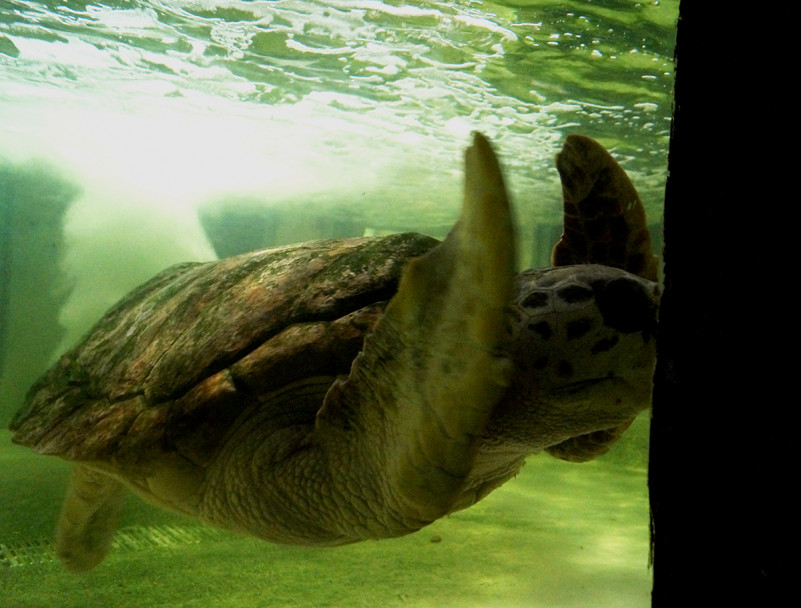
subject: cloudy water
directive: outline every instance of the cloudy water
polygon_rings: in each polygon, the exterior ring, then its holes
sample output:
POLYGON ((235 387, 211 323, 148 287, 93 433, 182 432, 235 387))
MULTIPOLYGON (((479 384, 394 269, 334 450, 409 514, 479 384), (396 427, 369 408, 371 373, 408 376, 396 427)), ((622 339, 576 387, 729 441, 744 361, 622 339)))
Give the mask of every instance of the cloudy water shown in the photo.
POLYGON ((84 256, 94 256, 93 240, 111 240, 127 252, 145 232, 145 256, 171 261, 212 256, 197 220, 197 208, 229 197, 277 208, 333 213, 355 231, 416 229, 441 235, 454 220, 460 197, 461 155, 472 129, 480 129, 493 139, 502 157, 523 227, 543 218, 558 221, 559 192, 552 160, 566 132, 583 132, 603 141, 632 174, 653 217, 660 213, 671 108, 672 58, 677 3, 608 1, 569 4, 532 1, 501 3, 480 2, 278 1, 236 2, 224 1, 24 2, 0 0, 0 155, 14 163, 40 157, 60 168, 83 192, 71 205, 66 228, 74 243, 72 267, 84 267, 84 256))
MULTIPOLYGON (((125 292, 170 264, 314 238, 416 230, 442 238, 455 220, 461 200, 463 152, 472 130, 482 130, 494 143, 504 167, 519 226, 521 264, 540 265, 561 223, 561 191, 553 160, 567 133, 582 133, 602 141, 631 176, 658 231, 666 172, 673 83, 673 49, 679 0, 552 2, 544 0, 404 2, 397 0, 272 1, 178 0, 36 1, 0 0, 0 427, 5 426, 31 382, 125 292)), ((172 550, 118 551, 95 579, 71 579, 45 558, 25 567, 5 569, 0 548, 0 605, 36 606, 35 594, 61 588, 66 605, 87 606, 87 587, 98 605, 225 606, 428 605, 645 606, 648 600, 645 420, 607 461, 572 467, 546 457, 534 458, 521 476, 481 504, 444 522, 445 531, 357 548, 307 553, 231 537, 207 539, 172 550), (148 591, 143 581, 165 575, 162 568, 173 568, 175 592, 148 591), (378 572, 359 572, 366 562, 378 572), (270 605, 270 593, 284 598, 270 605)), ((0 547, 47 546, 67 468, 9 446, 5 432, 0 438, 0 547)), ((125 524, 141 531, 176 522, 132 500, 125 524)))

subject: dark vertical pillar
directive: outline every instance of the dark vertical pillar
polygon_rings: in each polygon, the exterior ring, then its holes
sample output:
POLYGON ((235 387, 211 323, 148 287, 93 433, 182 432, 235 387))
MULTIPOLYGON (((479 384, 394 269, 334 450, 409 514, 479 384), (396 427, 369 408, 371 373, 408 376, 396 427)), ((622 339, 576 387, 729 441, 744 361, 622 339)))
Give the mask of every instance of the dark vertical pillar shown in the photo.
POLYGON ((4 345, 8 336, 7 321, 8 315, 11 272, 10 222, 11 170, 0 158, 0 377, 2 377, 5 350, 4 345))
POLYGON ((0 333, 0 428, 4 427, 21 404, 28 387, 44 371, 63 337, 64 331, 59 322, 59 312, 69 293, 70 285, 60 266, 65 249, 63 226, 68 208, 79 192, 77 187, 47 165, 33 161, 16 166, 8 164, 0 166, 0 333))
POLYGON ((758 31, 747 13, 730 6, 684 1, 678 26, 675 102, 666 193, 664 244, 665 277, 654 398, 649 479, 653 524, 654 608, 686 606, 768 606, 780 576, 775 557, 776 544, 797 526, 789 515, 787 490, 798 477, 782 471, 792 423, 787 422, 798 407, 798 346, 801 336, 788 283, 798 280, 781 238, 781 225, 793 224, 795 202, 775 195, 773 186, 784 174, 775 170, 776 157, 762 139, 762 133, 782 128, 764 110, 776 94, 764 80, 772 65, 760 51, 759 42, 739 38, 744 29, 758 31))

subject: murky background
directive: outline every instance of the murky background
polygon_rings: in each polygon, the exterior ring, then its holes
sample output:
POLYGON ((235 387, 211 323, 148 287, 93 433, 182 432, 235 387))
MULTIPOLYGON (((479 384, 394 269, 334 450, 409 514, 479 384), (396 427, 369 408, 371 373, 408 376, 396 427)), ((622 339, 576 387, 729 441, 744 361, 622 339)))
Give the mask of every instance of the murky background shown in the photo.
MULTIPOLYGON (((659 2, 514 0, 505 2, 298 1, 154 0, 93 2, 0 0, 0 427, 4 427, 33 379, 124 293, 170 264, 313 238, 414 230, 444 237, 461 202, 462 155, 472 129, 483 130, 494 142, 505 168, 520 228, 521 265, 542 265, 560 225, 560 188, 552 160, 566 133, 585 133, 604 143, 631 176, 658 232, 667 162, 677 0, 659 2)), ((409 605, 648 606, 646 463, 647 420, 642 420, 614 452, 597 463, 575 466, 536 456, 519 477, 477 507, 441 522, 447 530, 356 548, 308 553, 227 536, 175 543, 167 548, 133 542, 110 557, 105 573, 70 579, 45 557, 66 467, 9 445, 4 430, 0 437, 0 606, 37 606, 36 595, 58 588, 66 606, 110 605, 299 606, 409 605), (168 588, 146 586, 154 577, 173 581, 168 588)), ((186 523, 132 502, 126 523, 131 534, 186 523)))

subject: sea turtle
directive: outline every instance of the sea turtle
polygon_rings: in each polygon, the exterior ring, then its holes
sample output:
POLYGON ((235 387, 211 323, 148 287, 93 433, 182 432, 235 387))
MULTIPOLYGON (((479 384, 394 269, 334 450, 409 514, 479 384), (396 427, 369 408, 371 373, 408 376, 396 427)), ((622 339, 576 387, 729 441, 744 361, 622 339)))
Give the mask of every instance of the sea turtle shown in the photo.
POLYGON ((650 401, 657 302, 656 268, 641 202, 624 172, 597 142, 570 135, 557 159, 565 202, 564 234, 554 250, 555 267, 515 273, 513 222, 500 168, 489 141, 477 133, 466 153, 465 199, 459 220, 443 243, 418 234, 319 241, 245 254, 220 261, 173 266, 132 292, 106 314, 79 345, 62 357, 34 386, 11 424, 15 442, 76 462, 58 524, 56 551, 68 569, 90 570, 106 555, 127 489, 155 504, 219 526, 277 542, 329 545, 409 534, 453 511, 468 507, 515 475, 528 455, 544 450, 567 460, 587 460, 603 452, 650 401))

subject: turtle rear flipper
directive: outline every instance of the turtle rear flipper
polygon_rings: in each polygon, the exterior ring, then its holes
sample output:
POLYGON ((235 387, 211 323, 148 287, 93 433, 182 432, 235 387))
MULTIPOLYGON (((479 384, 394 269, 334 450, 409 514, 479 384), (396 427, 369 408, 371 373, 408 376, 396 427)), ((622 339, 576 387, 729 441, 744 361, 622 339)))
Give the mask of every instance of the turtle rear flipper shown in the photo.
POLYGON ((427 254, 408 263, 397 291, 354 364, 348 379, 337 381, 328 392, 314 429, 320 443, 332 454, 346 449, 357 472, 342 483, 352 484, 355 477, 364 481, 362 499, 383 505, 377 516, 384 536, 412 532, 449 512, 472 463, 477 441, 493 408, 503 394, 508 362, 497 354, 504 326, 504 311, 511 297, 515 248, 511 214, 500 169, 489 143, 478 133, 466 154, 465 197, 461 217, 445 241, 427 254))
POLYGON ((56 553, 65 567, 74 572, 86 572, 102 561, 110 549, 114 534, 128 491, 122 483, 109 476, 93 470, 86 466, 78 464, 74 466, 64 501, 58 518, 56 540, 56 553))

